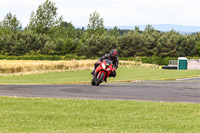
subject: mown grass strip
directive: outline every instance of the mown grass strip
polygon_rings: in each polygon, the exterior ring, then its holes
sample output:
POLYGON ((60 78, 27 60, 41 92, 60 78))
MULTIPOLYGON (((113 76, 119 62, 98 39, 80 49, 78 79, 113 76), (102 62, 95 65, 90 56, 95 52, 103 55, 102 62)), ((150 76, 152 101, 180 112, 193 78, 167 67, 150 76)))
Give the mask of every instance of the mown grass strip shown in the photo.
MULTIPOLYGON (((39 74, 26 75, 18 76, 0 76, 0 84, 69 84, 86 83, 90 83, 92 77, 90 73, 92 71, 88 70, 84 70, 80 71, 76 71, 56 72, 51 72, 39 74)), ((176 79, 187 78, 196 77, 200 77, 200 71, 198 70, 165 70, 154 68, 141 68, 129 67, 125 67, 123 68, 119 68, 117 71, 117 76, 114 78, 110 78, 109 77, 108 82, 116 82, 127 81, 148 80, 159 80, 176 79)))
POLYGON ((126 101, 122 101, 86 100, 57 99, 39 98, 22 98, 4 97, 0 97, 0 132, 6 132, 10 133, 21 132, 30 132, 28 133, 37 132, 88 132, 103 132, 101 133, 110 132, 145 132, 200 132, 200 104, 182 103, 174 103, 152 102, 126 101))

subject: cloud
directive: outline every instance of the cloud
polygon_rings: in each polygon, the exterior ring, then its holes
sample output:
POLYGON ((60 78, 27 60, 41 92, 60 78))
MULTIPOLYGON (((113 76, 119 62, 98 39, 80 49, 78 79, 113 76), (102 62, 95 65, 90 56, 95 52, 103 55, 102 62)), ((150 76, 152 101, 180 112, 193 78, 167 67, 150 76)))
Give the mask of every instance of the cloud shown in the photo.
MULTIPOLYGON (((200 25, 200 7, 199 9, 200 1, 198 0, 53 0, 58 8, 59 16, 63 15, 64 21, 71 22, 73 23, 71 24, 85 26, 89 23, 89 15, 95 11, 97 11, 104 20, 104 25, 112 26, 114 25, 118 26, 123 25, 131 25, 154 24, 175 24, 196 25, 200 25)), ((39 5, 46 1, 44 0, 0 0, 1 3, 0 7, 1 11, 0 16, 1 21, 8 12, 12 12, 12 14, 16 14, 17 17, 24 26, 28 25, 30 14, 33 10, 35 11, 39 5)))
POLYGON ((37 9, 37 8, 41 2, 36 0, 16 0, 18 1, 14 0, 0 0, 0 7, 1 11, 0 16, 0 21, 3 20, 7 13, 11 12, 14 15, 16 15, 17 19, 22 23, 24 27, 29 23, 29 18, 32 11, 37 9))

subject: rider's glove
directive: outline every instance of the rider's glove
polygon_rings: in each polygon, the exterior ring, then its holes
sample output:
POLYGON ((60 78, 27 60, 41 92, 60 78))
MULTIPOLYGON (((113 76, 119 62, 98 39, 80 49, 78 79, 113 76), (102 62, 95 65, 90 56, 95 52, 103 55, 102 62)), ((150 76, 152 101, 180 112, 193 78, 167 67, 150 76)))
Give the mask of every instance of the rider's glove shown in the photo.
POLYGON ((102 62, 99 60, 96 62, 99 64, 102 62))
POLYGON ((116 69, 117 68, 113 68, 112 71, 115 71, 116 69))

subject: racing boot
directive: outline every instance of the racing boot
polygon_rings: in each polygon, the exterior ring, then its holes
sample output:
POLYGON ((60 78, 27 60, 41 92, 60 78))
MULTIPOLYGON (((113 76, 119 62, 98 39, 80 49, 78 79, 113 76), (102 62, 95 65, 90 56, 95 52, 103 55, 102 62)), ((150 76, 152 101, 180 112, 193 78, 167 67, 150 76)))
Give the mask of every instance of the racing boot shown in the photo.
POLYGON ((107 76, 104 81, 107 82, 107 76))
POLYGON ((95 67, 91 73, 93 76, 95 72, 95 71, 95 67))

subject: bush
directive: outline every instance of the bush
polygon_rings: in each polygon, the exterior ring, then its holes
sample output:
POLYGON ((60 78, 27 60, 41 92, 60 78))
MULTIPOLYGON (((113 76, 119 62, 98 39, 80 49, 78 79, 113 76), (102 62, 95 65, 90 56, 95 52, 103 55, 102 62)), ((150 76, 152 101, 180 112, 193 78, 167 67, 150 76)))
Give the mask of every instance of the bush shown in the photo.
POLYGON ((166 57, 164 58, 156 56, 147 57, 145 56, 142 56, 138 57, 119 57, 119 60, 127 60, 139 62, 152 64, 163 65, 168 65, 169 64, 169 60, 176 60, 179 58, 177 57, 166 57))
POLYGON ((158 57, 159 56, 145 57, 146 56, 137 58, 137 61, 140 61, 144 63, 147 63, 161 65, 168 65, 169 64, 169 60, 177 60, 177 57, 164 57, 166 58, 158 57))

